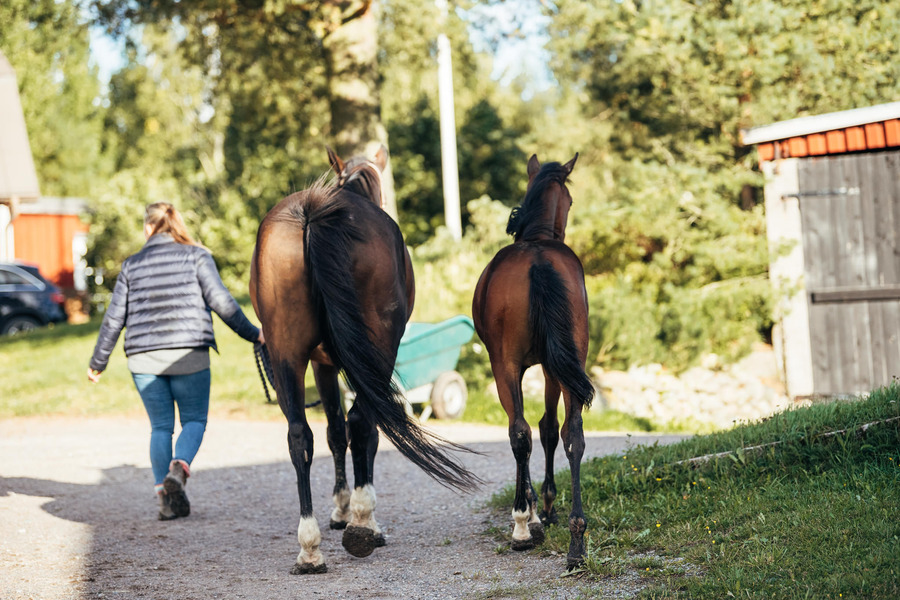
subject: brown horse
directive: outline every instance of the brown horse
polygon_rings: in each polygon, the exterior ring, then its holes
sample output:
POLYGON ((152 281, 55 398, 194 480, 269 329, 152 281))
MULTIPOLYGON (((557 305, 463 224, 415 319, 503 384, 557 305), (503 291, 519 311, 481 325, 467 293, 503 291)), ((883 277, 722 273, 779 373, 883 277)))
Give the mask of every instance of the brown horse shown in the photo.
POLYGON ((343 544, 349 553, 363 558, 385 542, 374 516, 375 500, 373 473, 379 428, 402 454, 440 482, 463 490, 472 487, 478 480, 435 444, 442 440, 420 428, 405 412, 404 404, 391 380, 398 347, 413 306, 415 288, 410 258, 396 223, 381 209, 380 174, 387 154, 380 151, 374 162, 359 158, 344 162, 329 148, 329 160, 338 177, 336 186, 327 186, 321 181, 306 190, 289 195, 270 211, 260 225, 251 267, 250 297, 265 332, 279 404, 288 422, 288 449, 296 471, 301 515, 297 533, 301 549, 291 572, 301 574, 327 571, 320 549, 321 535, 313 512, 310 485, 310 471, 313 449, 312 433, 305 416, 304 379, 310 361, 328 422, 327 439, 334 458, 335 480, 331 528, 344 529, 343 544), (357 397, 353 406, 344 416, 338 382, 338 372, 343 371, 357 397), (348 489, 345 467, 348 434, 354 474, 354 491, 348 489))
POLYGON ((565 183, 577 160, 577 154, 568 164, 548 163, 542 166, 534 154, 528 162, 528 188, 522 204, 512 210, 506 232, 514 236, 514 243, 500 250, 481 275, 473 298, 473 314, 476 330, 487 348, 502 405, 508 415, 511 446, 517 465, 516 493, 512 513, 514 521, 512 548, 518 550, 530 549, 544 540, 543 523, 556 523, 553 457, 560 436, 557 409, 561 390, 564 398, 565 412, 562 435, 572 474, 572 508, 569 518, 571 539, 566 565, 571 569, 582 563, 584 554, 583 538, 586 527, 581 501, 580 468, 584 447, 581 411, 593 398, 593 387, 584 370, 588 346, 588 306, 581 262, 564 242, 566 222, 572 200, 565 183), (545 478, 541 490, 543 509, 538 513, 538 499, 531 482, 529 464, 532 447, 531 429, 524 418, 521 382, 525 369, 541 363, 545 377, 545 413, 540 422, 540 435, 546 458, 545 478))

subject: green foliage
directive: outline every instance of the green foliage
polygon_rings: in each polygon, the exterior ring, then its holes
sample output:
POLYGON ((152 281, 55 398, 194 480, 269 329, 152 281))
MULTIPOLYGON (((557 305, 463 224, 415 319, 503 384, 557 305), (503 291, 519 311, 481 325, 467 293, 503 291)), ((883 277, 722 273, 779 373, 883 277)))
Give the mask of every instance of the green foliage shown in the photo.
POLYGON ((0 5, 0 49, 9 61, 15 71, 33 158, 42 195, 51 196, 87 196, 110 171, 109 163, 101 152, 103 110, 94 102, 100 90, 96 72, 89 62, 88 25, 81 16, 80 3, 71 1, 61 2, 50 0, 4 0, 0 5))
MULTIPOLYGON (((542 161, 565 160, 581 152, 570 187, 575 201, 566 239, 585 264, 592 313, 590 362, 612 367, 659 361, 676 370, 689 366, 707 351, 734 359, 771 328, 764 221, 758 201, 762 181, 751 150, 740 145, 739 129, 784 119, 895 100, 900 89, 898 5, 883 2, 750 0, 698 3, 669 0, 611 2, 559 0, 548 8, 551 64, 559 86, 524 102, 521 83, 505 88, 490 80, 490 55, 475 53, 463 13, 474 4, 463 1, 444 21, 431 0, 381 0, 378 69, 381 115, 389 134, 401 228, 415 251, 419 319, 434 320, 469 311, 472 290, 484 265, 507 240, 503 233, 509 207, 523 197, 526 158, 536 152, 542 161), (465 241, 456 245, 444 231, 437 100, 436 38, 446 32, 452 45, 465 241), (480 197, 500 201, 489 210, 480 197)), ((127 40, 128 60, 102 100, 88 57, 87 4, 78 0, 11 0, 0 5, 0 47, 16 69, 44 194, 85 195, 92 204, 89 264, 105 273, 101 292, 113 283, 120 261, 141 245, 139 219, 145 203, 170 200, 182 211, 193 234, 213 251, 225 282, 236 292, 246 289, 250 256, 259 219, 284 196, 307 185, 327 169, 323 145, 334 138, 334 98, 336 81, 349 81, 338 66, 329 37, 362 2, 259 1, 95 0, 90 3, 96 23, 127 40)), ((522 10, 499 34, 518 36, 532 13, 522 10)))
MULTIPOLYGON (((828 403, 782 413, 766 421, 666 446, 638 446, 620 454, 591 459, 582 466, 583 501, 588 522, 586 567, 597 576, 626 575, 645 577, 652 584, 639 595, 643 598, 895 598, 900 591, 900 578, 894 557, 900 552, 900 513, 895 500, 900 478, 898 421, 900 414, 900 386, 895 384, 856 401, 828 403), (720 452, 728 454, 692 465, 678 461, 720 452), (759 451, 741 449, 763 444, 771 444, 759 451)), ((564 526, 550 529, 544 549, 565 552, 569 541, 564 526)), ((559 514, 567 513, 570 501, 568 476, 557 478, 559 514)), ((494 501, 505 508, 512 501, 508 491, 494 501)))
POLYGON ((390 0, 385 3, 380 42, 382 49, 379 60, 383 79, 383 112, 389 135, 400 225, 408 244, 417 246, 430 238, 444 222, 444 201, 440 144, 440 115, 438 109, 436 39, 442 28, 451 41, 454 72, 454 101, 456 109, 459 182, 463 228, 469 225, 468 202, 485 196, 513 205, 520 200, 525 188, 524 167, 526 158, 520 142, 528 131, 529 124, 504 113, 504 104, 520 105, 520 100, 489 79, 489 65, 474 55, 464 22, 452 15, 441 29, 433 3, 421 0, 390 0))
POLYGON ((583 259, 591 288, 593 358, 612 367, 658 360, 677 370, 691 365, 702 353, 712 351, 736 359, 753 339, 766 338, 771 326, 771 299, 765 280, 768 262, 762 209, 756 205, 761 180, 750 149, 740 145, 739 129, 753 125, 893 100, 900 89, 896 62, 889 57, 898 45, 897 30, 882 19, 896 17, 898 9, 881 3, 807 2, 774 3, 764 0, 686 4, 679 0, 644 2, 576 2, 560 0, 550 26, 554 73, 571 92, 561 100, 554 138, 584 152, 575 169, 573 223, 568 240, 583 259))

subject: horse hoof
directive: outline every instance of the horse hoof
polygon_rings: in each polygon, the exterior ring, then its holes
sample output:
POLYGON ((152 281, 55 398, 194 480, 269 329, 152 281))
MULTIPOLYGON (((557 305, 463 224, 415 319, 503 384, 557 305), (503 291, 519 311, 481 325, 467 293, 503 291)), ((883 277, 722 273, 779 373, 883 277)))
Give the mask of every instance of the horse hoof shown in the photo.
POLYGON ((559 522, 557 514, 555 510, 552 510, 549 514, 545 511, 541 511, 540 516, 541 521, 544 526, 555 525, 559 522))
POLYGON ((316 565, 309 563, 295 563, 292 567, 290 572, 294 575, 317 574, 321 574, 327 572, 327 565, 323 563, 316 565))
POLYGON ((541 523, 529 523, 528 525, 530 534, 531 534, 534 545, 540 545, 544 543, 545 537, 544 528, 541 523))
POLYGON ((584 556, 573 557, 569 556, 567 558, 567 571, 572 571, 583 566, 584 566, 584 556))
POLYGON ((384 547, 386 545, 386 541, 385 537, 383 533, 379 532, 380 533, 375 534, 374 539, 375 537, 375 546, 376 548, 380 547, 384 547))
POLYGON ((365 557, 371 554, 377 545, 375 533, 371 529, 355 526, 348 526, 344 531, 342 542, 343 547, 352 555, 359 558, 365 557))
POLYGON ((347 521, 340 521, 330 520, 330 529, 335 530, 344 530, 347 526, 347 521))
POLYGON ((528 538, 530 539, 522 540, 512 539, 511 546, 512 550, 517 551, 523 551, 532 549, 536 546, 533 538, 528 538))

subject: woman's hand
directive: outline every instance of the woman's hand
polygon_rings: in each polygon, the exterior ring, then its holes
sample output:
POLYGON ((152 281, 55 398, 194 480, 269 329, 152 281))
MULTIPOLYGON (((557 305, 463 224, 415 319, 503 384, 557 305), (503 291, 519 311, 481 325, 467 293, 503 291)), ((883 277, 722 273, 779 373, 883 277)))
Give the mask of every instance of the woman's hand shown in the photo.
POLYGON ((102 372, 89 368, 88 369, 87 374, 89 381, 95 384, 99 382, 102 372))
POLYGON ((258 342, 261 344, 265 344, 265 339, 264 334, 262 329, 261 327, 259 331, 258 342))

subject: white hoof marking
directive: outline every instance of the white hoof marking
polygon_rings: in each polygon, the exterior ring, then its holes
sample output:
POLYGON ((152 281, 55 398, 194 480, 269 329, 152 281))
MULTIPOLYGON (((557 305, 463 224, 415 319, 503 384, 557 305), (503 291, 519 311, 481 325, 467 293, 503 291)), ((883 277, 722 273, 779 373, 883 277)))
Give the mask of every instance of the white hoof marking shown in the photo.
POLYGON ((314 515, 309 517, 301 517, 298 527, 298 540, 301 546, 301 551, 298 555, 296 563, 300 564, 310 564, 316 566, 322 564, 324 560, 319 548, 321 541, 321 533, 314 515))
POLYGON ((349 507, 351 515, 350 526, 364 527, 370 529, 376 533, 380 533, 380 529, 374 518, 374 512, 376 505, 376 496, 374 487, 368 484, 364 486, 354 489, 350 497, 349 507))
POLYGON ((511 537, 516 540, 527 540, 532 537, 527 524, 529 520, 529 511, 518 511, 513 508, 512 515, 514 522, 514 529, 511 537))
POLYGON ((338 493, 333 496, 335 507, 332 512, 331 519, 334 522, 347 522, 350 517, 350 513, 349 508, 351 495, 348 488, 344 488, 338 493))

